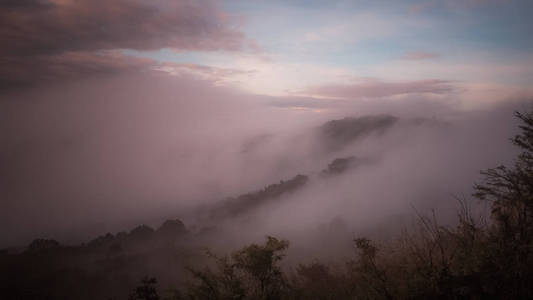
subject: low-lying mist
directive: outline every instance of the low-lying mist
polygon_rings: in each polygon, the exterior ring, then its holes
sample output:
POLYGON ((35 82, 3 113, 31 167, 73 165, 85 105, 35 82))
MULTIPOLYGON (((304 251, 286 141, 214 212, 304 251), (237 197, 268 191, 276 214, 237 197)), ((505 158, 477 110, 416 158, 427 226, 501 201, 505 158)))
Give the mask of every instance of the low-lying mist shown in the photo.
POLYGON ((518 99, 466 110, 456 101, 418 95, 406 95, 400 99, 382 99, 345 101, 252 95, 191 78, 148 73, 142 75, 107 78, 4 94, 0 98, 0 121, 3 133, 0 148, 2 207, 0 211, 2 247, 25 245, 35 237, 54 238, 65 244, 85 242, 103 233, 128 230, 142 223, 157 227, 165 219, 181 219, 192 232, 215 228, 212 240, 228 245, 260 240, 267 234, 290 239, 294 246, 291 251, 305 251, 319 237, 332 237, 332 232, 350 237, 362 231, 377 231, 381 234, 400 229, 395 224, 405 224, 415 209, 426 212, 433 208, 444 221, 455 216, 456 197, 470 198, 472 184, 479 179, 479 171, 500 164, 509 163, 516 153, 508 139, 518 130, 512 112, 527 107, 528 103, 518 99))

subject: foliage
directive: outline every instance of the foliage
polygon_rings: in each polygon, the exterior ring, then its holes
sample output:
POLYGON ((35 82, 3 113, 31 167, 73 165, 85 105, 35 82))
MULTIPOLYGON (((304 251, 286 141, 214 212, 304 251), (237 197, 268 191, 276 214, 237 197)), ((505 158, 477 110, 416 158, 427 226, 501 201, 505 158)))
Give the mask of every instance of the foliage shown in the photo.
POLYGON ((209 267, 202 271, 195 270, 191 268, 190 271, 198 282, 189 289, 188 294, 191 299, 254 299, 261 300, 280 299, 287 287, 287 282, 281 271, 279 263, 283 257, 283 251, 287 249, 289 242, 268 236, 265 244, 260 245, 256 244, 252 244, 241 249, 235 252, 229 257, 217 257, 210 253, 207 254, 215 260, 216 265, 216 269, 212 271, 209 267))
POLYGON ((157 282, 156 278, 152 278, 145 276, 141 281, 141 285, 137 287, 136 287, 135 291, 131 296, 130 294, 129 300, 159 300, 160 298, 157 292, 156 287, 157 282))
POLYGON ((482 172, 485 176, 485 182, 476 186, 476 197, 490 202, 493 223, 490 233, 490 252, 492 261, 490 271, 502 275, 494 281, 495 287, 515 298, 533 298, 533 293, 529 286, 533 279, 533 161, 533 112, 515 114, 522 122, 521 133, 512 138, 512 142, 522 150, 516 159, 512 168, 501 166, 482 172))
POLYGON ((59 247, 60 245, 58 241, 47 239, 34 239, 29 245, 27 250, 31 252, 41 252, 55 249, 59 247))

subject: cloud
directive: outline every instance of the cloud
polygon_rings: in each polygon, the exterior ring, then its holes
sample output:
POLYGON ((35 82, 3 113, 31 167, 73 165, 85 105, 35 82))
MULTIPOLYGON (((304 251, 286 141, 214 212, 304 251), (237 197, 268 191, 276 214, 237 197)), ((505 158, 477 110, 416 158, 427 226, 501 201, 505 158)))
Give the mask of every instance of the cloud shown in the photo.
POLYGON ((0 90, 11 90, 38 84, 47 84, 61 82, 68 80, 82 79, 86 77, 98 75, 109 75, 144 70, 152 66, 156 63, 148 59, 136 58, 126 56, 116 51, 111 51, 100 53, 86 52, 79 51, 77 52, 66 52, 59 55, 37 55, 30 58, 13 56, 0 58, 2 68, 0 68, 0 90))
POLYGON ((0 4, 1 9, 1 23, 0 39, 4 44, 0 51, 1 55, 15 55, 58 54, 66 51, 124 49, 151 50, 166 47, 181 50, 225 50, 234 51, 244 49, 249 42, 243 33, 235 29, 238 20, 220 10, 212 1, 202 2, 183 0, 178 1, 102 0, 53 1, 25 0, 23 5, 15 5, 10 2, 0 4))
POLYGON ((231 84, 255 75, 256 71, 216 67, 197 64, 161 63, 151 59, 124 55, 119 51, 108 51, 99 53, 87 52, 67 52, 60 55, 46 56, 33 56, 30 61, 22 57, 4 58, 0 60, 3 66, 0 70, 0 90, 9 91, 30 86, 41 86, 45 84, 56 84, 96 76, 106 76, 119 75, 125 73, 136 73, 159 72, 180 77, 193 78, 206 81, 218 86, 231 84))
POLYGON ((429 52, 423 52, 415 51, 413 52, 409 52, 401 56, 400 59, 407 60, 423 60, 439 58, 441 54, 429 52))
MULTIPOLYGON (((313 175, 337 157, 384 157, 382 162, 364 167, 337 179, 319 182, 313 180, 308 189, 281 205, 267 209, 257 220, 269 222, 265 227, 246 227, 261 234, 278 232, 284 228, 310 228, 339 214, 353 220, 381 219, 396 208, 409 207, 408 202, 430 195, 437 182, 445 182, 445 191, 460 192, 458 186, 469 185, 480 169, 490 166, 507 153, 492 144, 496 139, 507 146, 508 128, 513 128, 511 109, 503 114, 510 118, 494 119, 484 110, 478 113, 488 120, 466 133, 459 127, 451 134, 434 134, 431 128, 416 130, 412 127, 392 132, 393 136, 372 136, 327 157, 317 153, 308 131, 329 120, 352 116, 387 114, 403 119, 436 116, 438 120, 455 120, 463 113, 465 122, 470 119, 470 112, 458 112, 441 101, 424 101, 424 95, 381 101, 351 101, 250 95, 193 78, 188 72, 233 72, 183 64, 184 73, 170 77, 168 72, 131 72, 108 78, 99 77, 21 92, 16 97, 0 95, 17 101, 0 101, 0 130, 3 141, 0 145, 0 178, 5 178, 0 187, 3 196, 0 200, 1 237, 0 246, 24 244, 37 237, 52 237, 64 242, 80 242, 107 231, 115 232, 142 223, 161 223, 161 219, 183 217, 188 208, 248 192, 290 178, 299 173, 313 175), (249 141, 260 139, 259 145, 252 150, 243 152, 249 141), (402 178, 387 189, 382 188, 384 179, 390 183, 390 178, 402 178), (323 113, 311 113, 311 109, 324 109, 323 113), (299 211, 298 220, 288 212, 299 211), (307 111, 292 108, 310 107, 307 111), (480 156, 479 149, 487 149, 480 156)), ((392 89, 392 83, 366 79, 358 85, 379 85, 392 89)), ((183 222, 189 225, 195 220, 191 217, 183 222)))
POLYGON ((305 41, 310 42, 320 41, 322 39, 320 35, 315 32, 309 32, 304 35, 304 37, 305 41))
POLYGON ((450 0, 446 1, 424 0, 412 4, 408 6, 408 11, 413 14, 418 14, 436 9, 442 9, 454 12, 462 12, 460 11, 479 9, 479 8, 497 5, 502 5, 507 3, 507 1, 501 0, 450 0))
MULTIPOLYGON (((10 244, 17 238, 31 239, 47 232, 58 232, 60 223, 66 234, 85 228, 106 230, 99 222, 121 223, 117 228, 129 227, 162 215, 177 216, 183 206, 200 201, 209 201, 255 189, 283 178, 294 175, 292 170, 285 171, 288 166, 271 148, 259 147, 245 155, 241 153, 244 142, 258 135, 283 132, 305 122, 307 117, 300 113, 264 106, 265 99, 259 96, 240 93, 230 88, 216 86, 205 80, 198 80, 187 73, 175 77, 165 72, 132 72, 110 77, 94 77, 83 80, 21 91, 15 95, 9 94, 0 95, 0 166, 0 195, 0 219, 4 221, 0 227, 0 235, 10 237, 0 242, 10 244), (130 214, 141 203, 149 204, 150 209, 130 214), (28 220, 23 226, 16 220, 28 220)), ((296 151, 285 154, 295 158, 300 154, 296 151)), ((275 139, 274 147, 279 147, 275 139)))
POLYGON ((224 85, 228 82, 237 81, 241 78, 252 76, 258 71, 254 70, 245 70, 230 68, 225 68, 194 64, 163 63, 154 68, 157 70, 162 71, 175 76, 191 76, 194 78, 211 81, 216 85, 224 85))
POLYGON ((334 84, 311 87, 303 92, 305 94, 321 97, 347 99, 368 98, 378 98, 409 94, 446 94, 454 92, 455 89, 450 82, 441 80, 424 80, 400 82, 386 82, 374 79, 368 79, 360 82, 349 84, 334 84))
POLYGON ((0 2, 0 40, 2 44, 0 55, 2 66, 0 88, 46 81, 51 78, 85 75, 106 72, 112 73, 129 69, 136 69, 142 65, 148 65, 146 61, 118 55, 115 50, 124 49, 147 50, 170 48, 179 51, 256 51, 258 46, 237 29, 242 20, 224 12, 212 1, 201 2, 189 0, 170 1, 164 0, 151 1, 135 0, 33 0, 13 1, 0 2), (15 73, 13 79, 9 74, 15 73))

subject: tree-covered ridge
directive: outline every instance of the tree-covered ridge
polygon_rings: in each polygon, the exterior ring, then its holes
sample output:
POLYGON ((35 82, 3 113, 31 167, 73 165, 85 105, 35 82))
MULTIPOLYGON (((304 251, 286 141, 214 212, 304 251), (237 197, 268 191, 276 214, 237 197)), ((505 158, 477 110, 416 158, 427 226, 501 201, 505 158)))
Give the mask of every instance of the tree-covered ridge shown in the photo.
POLYGON ((381 134, 398 122, 398 118, 388 115, 370 115, 372 116, 354 117, 348 117, 341 119, 329 121, 319 127, 318 134, 319 138, 323 140, 323 147, 329 151, 336 151, 341 149, 360 138, 374 133, 381 134))
POLYGON ((212 209, 211 218, 217 219, 221 219, 229 217, 234 217, 238 215, 246 213, 256 208, 269 203, 278 199, 283 195, 294 192, 304 186, 308 180, 308 176, 299 174, 286 181, 281 180, 279 183, 271 184, 260 190, 244 194, 234 198, 228 198, 222 201, 212 209))

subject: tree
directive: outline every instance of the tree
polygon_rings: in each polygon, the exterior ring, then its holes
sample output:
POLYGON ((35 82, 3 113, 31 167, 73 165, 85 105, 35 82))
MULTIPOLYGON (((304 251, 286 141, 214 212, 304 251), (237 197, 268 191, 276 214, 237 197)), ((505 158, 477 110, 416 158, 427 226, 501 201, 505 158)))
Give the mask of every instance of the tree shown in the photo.
POLYGON ((521 148, 522 152, 518 156, 514 163, 513 169, 505 166, 501 166, 481 172, 485 175, 485 182, 475 186, 476 190, 475 196, 481 199, 491 201, 492 215, 505 237, 520 243, 527 242, 531 239, 533 231, 533 138, 533 111, 525 114, 516 113, 516 115, 524 124, 519 127, 523 131, 512 139, 514 144, 521 148))
POLYGON ((237 268, 245 272, 250 279, 248 283, 249 294, 256 295, 257 299, 279 299, 286 285, 285 279, 278 264, 284 256, 282 252, 288 248, 288 242, 283 240, 279 240, 275 237, 267 236, 267 242, 263 245, 252 244, 233 254, 233 259, 237 268))
POLYGON ((521 152, 515 160, 512 167, 501 166, 481 172, 485 177, 484 182, 475 186, 476 191, 474 195, 480 199, 490 202, 493 225, 490 232, 492 241, 491 255, 493 262, 492 270, 499 275, 496 286, 505 287, 514 298, 532 298, 533 294, 529 285, 533 280, 533 153, 533 111, 526 113, 515 113, 522 122, 520 127, 521 132, 511 139, 514 144, 520 148, 521 152))
POLYGON ((201 271, 190 268, 193 277, 197 280, 197 284, 193 285, 188 291, 191 299, 210 299, 214 300, 223 299, 246 299, 269 300, 282 299, 284 293, 286 293, 288 284, 280 268, 279 263, 284 256, 282 252, 288 248, 288 242, 284 240, 280 240, 274 237, 268 236, 265 244, 260 245, 256 244, 252 244, 241 249, 235 252, 230 256, 218 257, 209 252, 208 255, 215 260, 216 265, 216 269, 207 268, 201 271))
POLYGON ((35 239, 30 243, 28 247, 28 251, 35 252, 43 252, 58 248, 61 245, 56 240, 48 239, 35 239))
POLYGON ((145 276, 141 281, 141 285, 137 287, 136 287, 135 291, 131 296, 130 294, 129 300, 159 300, 160 298, 158 294, 155 285, 156 287, 157 282, 156 278, 152 278, 145 276))

